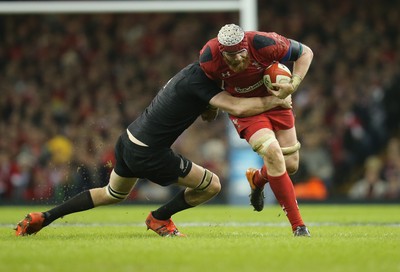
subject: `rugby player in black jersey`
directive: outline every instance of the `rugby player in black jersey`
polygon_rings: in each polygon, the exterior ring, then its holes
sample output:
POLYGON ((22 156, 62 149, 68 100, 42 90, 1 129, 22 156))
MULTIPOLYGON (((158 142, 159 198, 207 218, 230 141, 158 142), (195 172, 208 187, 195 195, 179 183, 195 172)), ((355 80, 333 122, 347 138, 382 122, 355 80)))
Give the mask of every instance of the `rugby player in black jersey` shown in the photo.
POLYGON ((218 176, 210 171, 198 165, 172 150, 171 146, 178 137, 200 116, 206 121, 214 120, 218 113, 218 109, 225 111, 236 116, 251 116, 279 106, 291 108, 291 99, 282 100, 273 96, 248 98, 240 98, 234 97, 222 90, 204 74, 197 62, 189 65, 176 74, 159 92, 150 104, 137 119, 132 122, 119 138, 115 146, 115 154, 116 162, 107 186, 84 191, 61 204, 47 211, 41 212, 32 212, 19 222, 15 228, 17 237, 34 234, 57 219, 65 215, 90 209, 100 206, 114 204, 126 199, 139 178, 145 178, 162 186, 177 184, 184 188, 167 203, 154 211, 150 212, 145 222, 148 228, 154 231, 161 236, 183 236, 172 221, 171 216, 180 211, 197 206, 209 200, 219 193, 221 186, 218 176))

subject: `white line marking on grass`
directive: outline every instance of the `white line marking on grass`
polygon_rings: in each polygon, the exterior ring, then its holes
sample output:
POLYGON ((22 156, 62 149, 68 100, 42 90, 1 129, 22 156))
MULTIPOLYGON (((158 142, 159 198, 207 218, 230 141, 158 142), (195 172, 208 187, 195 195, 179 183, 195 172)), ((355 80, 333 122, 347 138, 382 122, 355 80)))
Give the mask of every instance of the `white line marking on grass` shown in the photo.
MULTIPOLYGON (((230 221, 228 222, 177 222, 177 225, 184 227, 286 227, 290 226, 289 223, 283 222, 279 223, 265 222, 240 222, 230 221)), ((90 223, 60 222, 56 222, 50 225, 56 227, 141 227, 145 226, 145 223, 131 222, 133 223, 106 223, 94 222, 90 223)), ((384 222, 386 223, 378 222, 348 222, 344 223, 332 222, 311 222, 306 225, 311 227, 328 226, 377 226, 396 227, 400 227, 400 222, 384 222)), ((11 227, 15 227, 15 223, 14 225, 2 223, 1 222, 0 227, 4 228, 11 227)))

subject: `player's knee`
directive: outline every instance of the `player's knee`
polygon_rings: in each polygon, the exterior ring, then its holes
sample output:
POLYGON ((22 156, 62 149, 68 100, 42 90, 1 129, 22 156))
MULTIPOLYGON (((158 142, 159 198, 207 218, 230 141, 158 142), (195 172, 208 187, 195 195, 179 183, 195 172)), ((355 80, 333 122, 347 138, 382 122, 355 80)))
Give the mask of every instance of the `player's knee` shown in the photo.
POLYGON ((284 163, 284 159, 279 143, 275 137, 270 135, 266 135, 262 137, 261 137, 256 141, 252 143, 252 147, 254 151, 258 153, 266 162, 269 167, 276 168, 281 168, 284 163))
POLYGON ((215 195, 217 195, 221 190, 221 185, 220 180, 218 176, 214 174, 208 190, 209 193, 214 196, 215 195))
POLYGON ((291 175, 295 174, 298 170, 298 163, 297 165, 293 165, 287 164, 286 169, 289 175, 291 175))
POLYGON ((219 193, 221 189, 221 187, 220 180, 218 176, 207 169, 204 169, 204 175, 201 181, 197 187, 194 189, 197 191, 206 193, 211 196, 213 196, 219 193))
POLYGON ((299 165, 299 159, 298 152, 290 156, 285 156, 286 169, 289 175, 293 175, 294 174, 298 171, 299 165))
POLYGON ((258 154, 263 157, 267 157, 274 153, 279 152, 281 151, 279 149, 278 151, 279 145, 277 140, 274 136, 266 135, 261 137, 252 143, 252 147, 254 151, 258 154))
POLYGON ((282 152, 285 158, 286 168, 289 175, 293 175, 294 174, 298 171, 299 165, 299 154, 298 150, 299 150, 301 146, 299 142, 298 141, 295 145, 287 147, 282 148, 282 152))
POLYGON ((104 187, 107 204, 113 204, 118 203, 124 200, 128 197, 129 193, 124 192, 120 192, 115 190, 108 184, 108 185, 104 187))
POLYGON ((264 155, 264 159, 265 159, 271 164, 276 165, 276 164, 280 165, 284 163, 284 158, 279 145, 278 142, 274 142, 276 143, 270 145, 267 152, 264 155))

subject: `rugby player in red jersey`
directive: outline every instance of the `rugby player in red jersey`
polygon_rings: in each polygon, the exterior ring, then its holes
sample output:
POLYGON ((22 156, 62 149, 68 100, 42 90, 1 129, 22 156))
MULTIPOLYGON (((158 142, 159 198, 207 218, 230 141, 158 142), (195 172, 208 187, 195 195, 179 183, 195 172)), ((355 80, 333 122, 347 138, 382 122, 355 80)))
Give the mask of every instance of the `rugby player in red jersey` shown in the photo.
MULTIPOLYGON (((307 73, 313 58, 313 51, 306 45, 273 32, 245 31, 240 27, 234 24, 227 24, 220 29, 218 36, 208 41, 201 50, 199 59, 201 67, 208 77, 213 80, 224 90, 237 97, 254 97, 275 96, 282 99, 287 97, 294 93, 307 73), (293 62, 292 80, 288 83, 281 84, 275 83, 273 90, 267 89, 263 83, 263 76, 265 68, 274 62, 293 62)), ((265 184, 269 182, 271 189, 288 218, 295 236, 311 236, 303 221, 299 210, 293 185, 289 175, 297 171, 299 164, 299 154, 300 144, 297 139, 294 116, 292 110, 277 107, 258 115, 249 117, 239 117, 231 114, 230 118, 240 137, 246 139, 252 148, 256 152, 263 158, 264 164, 261 169, 248 168, 246 175, 251 188, 250 201, 256 211, 261 211, 264 206, 264 196, 263 191, 265 184)))

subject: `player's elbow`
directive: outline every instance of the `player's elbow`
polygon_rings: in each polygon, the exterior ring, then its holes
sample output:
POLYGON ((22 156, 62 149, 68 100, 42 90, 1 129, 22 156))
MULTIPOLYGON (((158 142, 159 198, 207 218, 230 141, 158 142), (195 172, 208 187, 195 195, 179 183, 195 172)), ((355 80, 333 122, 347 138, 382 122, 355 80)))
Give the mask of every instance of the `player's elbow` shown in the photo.
POLYGON ((219 100, 215 99, 216 97, 211 100, 210 103, 212 105, 219 108, 224 111, 230 114, 231 115, 238 117, 246 117, 252 115, 252 113, 254 106, 247 101, 247 98, 244 98, 234 97, 229 94, 225 92, 220 94, 220 98, 219 100), (221 95, 223 94, 224 96, 221 95))
POLYGON ((307 58, 311 61, 313 58, 314 54, 311 48, 307 46, 303 45, 304 55, 308 57, 307 58))

